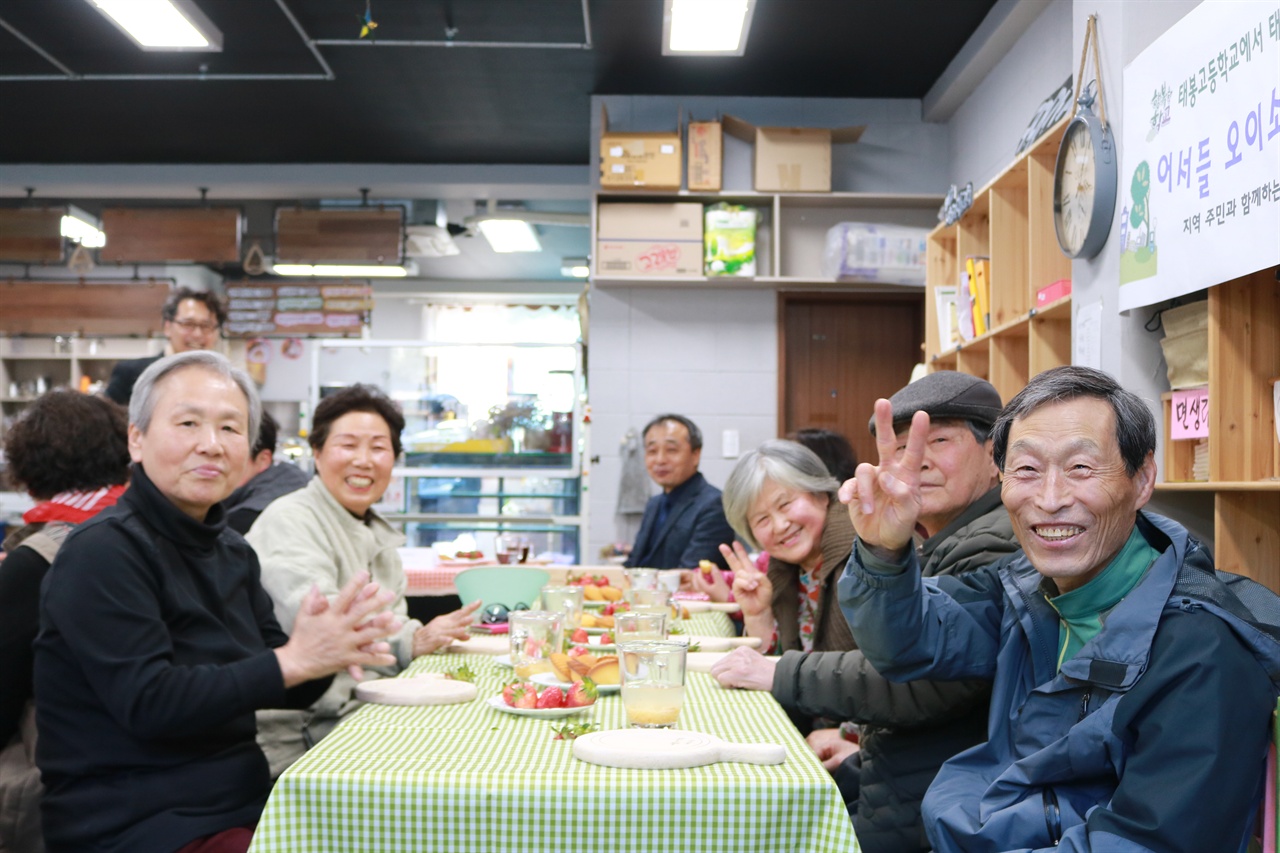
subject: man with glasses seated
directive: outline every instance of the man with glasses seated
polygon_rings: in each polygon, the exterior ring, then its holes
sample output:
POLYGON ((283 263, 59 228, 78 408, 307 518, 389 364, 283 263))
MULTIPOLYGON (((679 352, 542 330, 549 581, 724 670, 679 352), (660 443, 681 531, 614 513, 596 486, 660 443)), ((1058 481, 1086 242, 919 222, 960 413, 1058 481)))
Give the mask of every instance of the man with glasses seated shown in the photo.
POLYGON ((227 310, 223 300, 217 293, 181 287, 171 293, 162 309, 163 332, 168 341, 165 351, 158 355, 118 362, 114 367, 104 394, 110 399, 126 407, 129 403, 135 382, 147 368, 165 356, 196 350, 210 350, 216 347, 220 337, 220 330, 227 317, 227 310))

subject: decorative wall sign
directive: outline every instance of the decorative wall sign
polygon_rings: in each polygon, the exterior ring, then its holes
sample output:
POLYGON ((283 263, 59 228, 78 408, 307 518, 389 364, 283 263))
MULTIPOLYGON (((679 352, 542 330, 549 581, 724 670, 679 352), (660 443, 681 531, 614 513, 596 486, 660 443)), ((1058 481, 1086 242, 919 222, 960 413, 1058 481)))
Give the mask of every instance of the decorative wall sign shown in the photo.
POLYGON ((1124 74, 1123 165, 1120 182, 1120 219, 1119 310, 1128 310, 1189 293, 1280 263, 1280 59, 1280 8, 1273 2, 1204 3, 1188 13, 1126 67, 1124 74))
POLYGON ((227 285, 228 320, 224 328, 228 335, 249 337, 287 335, 292 337, 302 335, 342 336, 359 335, 369 323, 373 300, 371 285, 346 282, 245 282, 227 285))
POLYGON ((1059 88, 1038 106, 1017 145, 1015 155, 1019 155, 1038 139, 1047 130, 1069 113, 1073 99, 1073 79, 1069 76, 1059 88))

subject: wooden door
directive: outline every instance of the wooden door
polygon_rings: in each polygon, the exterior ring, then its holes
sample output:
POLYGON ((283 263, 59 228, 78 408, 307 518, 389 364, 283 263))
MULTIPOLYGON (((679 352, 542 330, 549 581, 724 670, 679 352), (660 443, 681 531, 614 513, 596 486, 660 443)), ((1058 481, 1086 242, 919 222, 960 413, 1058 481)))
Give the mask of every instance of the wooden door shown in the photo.
POLYGON ((842 432, 853 445, 859 461, 875 461, 875 445, 867 426, 877 398, 890 396, 908 382, 913 366, 922 359, 923 323, 923 295, 855 295, 783 293, 779 295, 779 424, 783 435, 807 426, 842 432))

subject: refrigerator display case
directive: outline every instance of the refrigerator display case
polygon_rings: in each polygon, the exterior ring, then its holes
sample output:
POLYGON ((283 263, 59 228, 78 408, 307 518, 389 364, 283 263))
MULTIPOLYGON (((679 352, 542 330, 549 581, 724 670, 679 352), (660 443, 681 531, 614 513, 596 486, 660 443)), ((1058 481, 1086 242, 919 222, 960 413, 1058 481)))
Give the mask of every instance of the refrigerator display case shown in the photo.
POLYGON ((561 563, 580 563, 584 519, 581 486, 583 443, 583 382, 580 344, 511 343, 497 344, 437 344, 409 341, 332 340, 313 349, 310 413, 323 397, 357 381, 377 385, 402 407, 406 423, 401 437, 404 452, 390 488, 377 508, 393 523, 403 524, 409 546, 426 546, 470 536, 477 550, 493 555, 496 537, 509 533, 528 538, 534 557, 561 563))

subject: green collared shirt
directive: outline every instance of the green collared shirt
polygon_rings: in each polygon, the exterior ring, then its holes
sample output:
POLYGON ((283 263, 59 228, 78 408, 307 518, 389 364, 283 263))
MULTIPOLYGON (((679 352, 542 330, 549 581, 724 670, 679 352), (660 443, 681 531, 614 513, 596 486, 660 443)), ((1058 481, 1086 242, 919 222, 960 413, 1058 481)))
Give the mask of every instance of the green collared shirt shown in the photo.
POLYGON ((1082 586, 1068 592, 1055 596, 1056 588, 1047 578, 1042 586, 1047 602, 1059 613, 1060 621, 1058 667, 1075 656, 1087 643, 1101 631, 1110 612, 1140 581, 1159 555, 1159 551, 1151 546, 1135 525, 1127 541, 1118 554, 1102 572, 1082 586))

